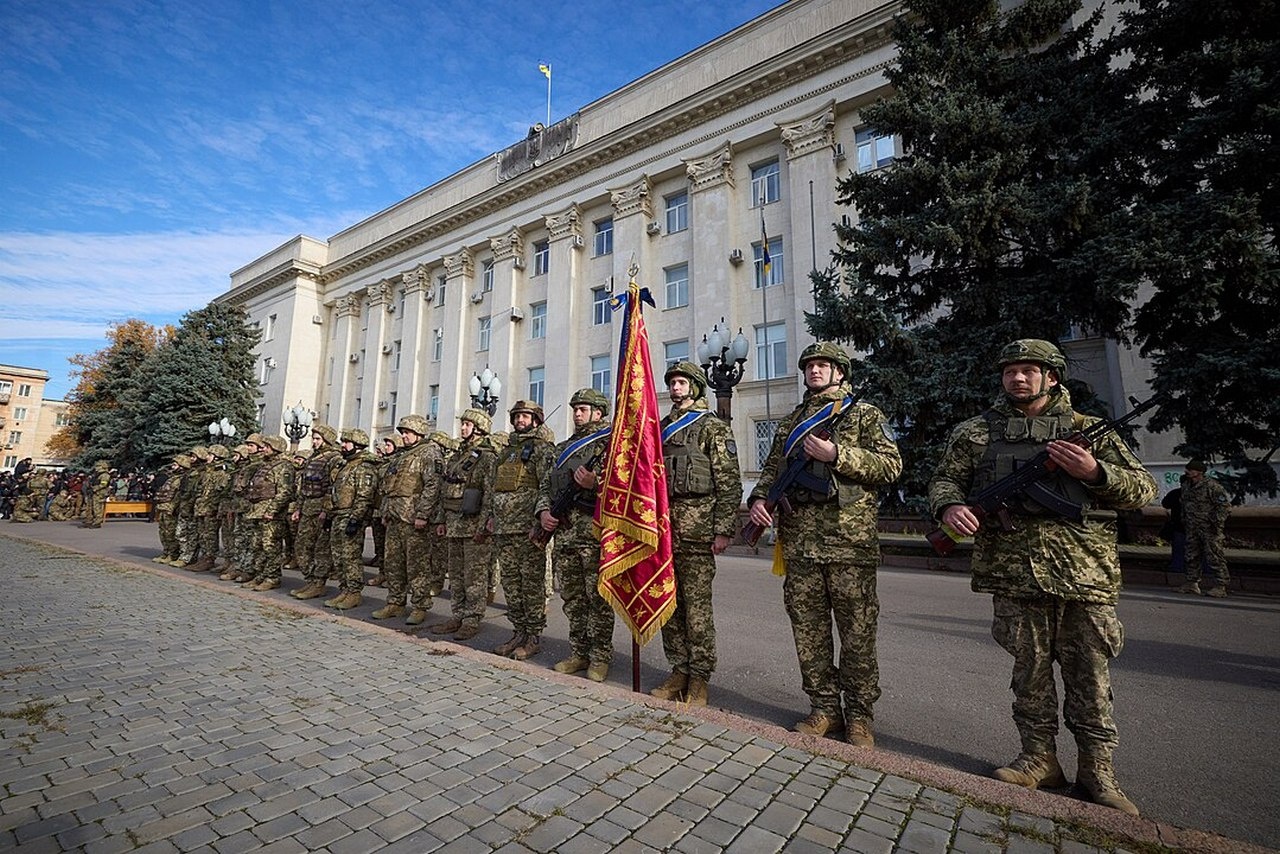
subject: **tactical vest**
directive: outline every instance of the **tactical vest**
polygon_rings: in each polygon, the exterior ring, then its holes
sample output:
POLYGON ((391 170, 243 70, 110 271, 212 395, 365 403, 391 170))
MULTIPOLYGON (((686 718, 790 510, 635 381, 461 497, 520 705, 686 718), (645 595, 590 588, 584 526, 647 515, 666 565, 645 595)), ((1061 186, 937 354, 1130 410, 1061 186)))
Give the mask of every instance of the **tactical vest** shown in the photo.
MULTIPOLYGON (((577 468, 588 465, 599 449, 608 447, 609 438, 605 436, 580 448, 565 460, 562 465, 553 468, 549 476, 550 496, 553 501, 570 488, 577 489, 575 507, 585 514, 593 514, 596 506, 596 496, 594 492, 577 487, 573 476, 577 468)), ((570 441, 575 441, 583 437, 573 437, 570 441)), ((592 432, 599 428, 593 425, 592 432)))
POLYGON ((346 459, 346 463, 333 481, 331 498, 334 511, 350 510, 354 506, 358 490, 359 480, 363 477, 373 478, 372 472, 365 474, 364 469, 373 469, 373 463, 358 450, 351 458, 346 459))
POLYGON ((506 448, 497 463, 494 485, 494 492, 510 493, 523 489, 536 489, 539 485, 537 476, 532 463, 532 458, 536 447, 534 438, 530 437, 518 443, 510 445, 506 448))
POLYGON ((412 461, 412 455, 421 452, 417 444, 398 451, 389 458, 379 486, 379 491, 382 497, 391 498, 410 498, 416 496, 421 486, 421 475, 408 464, 412 461))
POLYGON ((463 499, 470 473, 482 456, 479 444, 477 443, 458 451, 448 460, 442 480, 441 495, 443 510, 451 512, 464 512, 463 499))
MULTIPOLYGON (((988 445, 974 472, 972 489, 973 495, 1013 472, 1041 451, 1048 441, 1070 437, 1077 430, 1076 417, 1071 413, 1030 417, 1010 417, 990 409, 982 415, 988 426, 989 436, 988 445)), ((1041 484, 1067 501, 1089 510, 1092 500, 1090 493, 1080 481, 1058 470, 1041 480, 1041 484)), ((1033 499, 1025 496, 1015 496, 1006 503, 1014 514, 1033 516, 1055 515, 1052 511, 1033 499)))
POLYGON ((305 499, 323 498, 329 491, 332 485, 332 480, 330 474, 330 455, 322 453, 308 458, 302 469, 299 487, 300 496, 305 499))
POLYGON ((254 502, 268 500, 276 497, 278 488, 272 476, 275 465, 264 461, 252 474, 247 485, 246 496, 250 502, 254 502))
POLYGON ((708 419, 715 416, 706 415, 700 418, 668 439, 662 448, 669 496, 675 498, 706 496, 714 494, 714 481, 711 458, 703 450, 703 435, 709 425, 708 419))

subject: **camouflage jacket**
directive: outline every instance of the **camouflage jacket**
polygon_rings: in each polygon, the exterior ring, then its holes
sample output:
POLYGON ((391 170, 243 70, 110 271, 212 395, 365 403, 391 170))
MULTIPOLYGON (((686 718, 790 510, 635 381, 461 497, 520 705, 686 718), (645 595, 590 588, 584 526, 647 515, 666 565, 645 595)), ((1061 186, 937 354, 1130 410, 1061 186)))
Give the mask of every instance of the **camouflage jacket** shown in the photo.
POLYGON ((382 472, 379 488, 381 498, 380 514, 384 521, 396 520, 405 523, 413 523, 417 518, 432 519, 435 511, 443 468, 444 454, 439 445, 426 439, 419 439, 415 444, 405 446, 390 456, 382 472), (420 515, 418 508, 422 503, 432 515, 420 515))
MULTIPOLYGON (((608 451, 610 438, 607 434, 589 445, 580 452, 565 459, 561 466, 555 465, 561 456, 576 442, 609 427, 608 421, 589 422, 569 437, 555 446, 547 473, 541 479, 538 499, 534 509, 535 517, 544 510, 549 511, 559 494, 558 484, 571 484, 572 470, 588 463, 598 450, 602 455, 608 451)), ((599 546, 599 538, 593 528, 594 512, 582 506, 574 505, 567 523, 562 523, 555 533, 555 541, 558 546, 599 546)), ((592 494, 587 491, 581 491, 586 497, 592 494)), ((597 475, 602 467, 597 465, 597 475)))
POLYGON ((331 514, 337 517, 353 517, 367 522, 371 519, 376 508, 377 476, 377 463, 371 455, 364 451, 357 451, 349 458, 344 458, 344 462, 334 479, 332 486, 331 514))
POLYGON ((447 458, 442 476, 440 509, 436 520, 446 525, 446 537, 453 538, 469 537, 481 532, 486 518, 483 514, 485 504, 484 485, 495 458, 494 442, 489 436, 474 435, 447 458))
MULTIPOLYGON (((977 532, 971 565, 973 590, 1022 598, 1051 597, 1102 604, 1115 604, 1121 585, 1114 514, 1087 514, 1082 524, 1052 514, 1016 516, 1017 530, 1005 532, 995 520, 987 520, 977 532)), ((981 416, 964 421, 953 431, 929 487, 930 510, 938 518, 948 505, 964 504, 973 489, 975 472, 987 452, 992 428, 987 418, 981 416)), ((1122 440, 1113 433, 1097 441, 1091 450, 1103 469, 1099 484, 1084 484, 1094 507, 1101 511, 1139 508, 1153 500, 1158 490, 1155 481, 1122 440)), ((1076 427, 1086 427, 1100 419, 1072 414, 1069 394, 1064 389, 1041 417, 1071 414, 1076 427)), ((1000 396, 992 409, 1011 422, 1025 417, 1000 396)))
POLYGON ((230 485, 230 475, 226 465, 218 462, 207 466, 203 469, 194 506, 194 512, 197 517, 211 517, 216 515, 224 495, 230 485))
POLYGON ((262 459, 259 465, 250 472, 245 492, 249 505, 243 515, 245 519, 262 520, 283 520, 287 514, 293 495, 295 466, 287 456, 277 454, 262 459))
POLYGON ((716 536, 734 537, 738 528, 738 511, 742 502, 742 486, 736 447, 730 426, 709 411, 706 398, 698 398, 687 411, 675 408, 662 420, 664 465, 666 469, 673 546, 682 543, 711 543, 716 536), (702 413, 683 427, 672 429, 673 424, 691 413, 702 413))
MULTIPOLYGON (((200 490, 200 486, 206 467, 202 464, 193 464, 192 467, 183 472, 182 480, 178 488, 174 504, 174 514, 181 518, 193 518, 200 490)), ((98 495, 98 488, 95 483, 94 492, 98 495)))
MULTIPOLYGON (((793 512, 781 514, 778 524, 779 537, 786 563, 802 560, 850 561, 873 566, 879 563, 877 520, 880 489, 895 481, 902 471, 902 460, 884 414, 872 404, 856 403, 851 412, 841 419, 830 439, 837 445, 837 459, 829 465, 832 495, 825 500, 817 500, 807 492, 788 495, 793 512)), ((824 407, 850 393, 846 384, 819 392, 808 392, 794 411, 780 422, 759 480, 748 500, 764 499, 776 478, 784 472, 789 462, 782 451, 793 428, 818 413, 824 407)))
POLYGON ((230 473, 230 486, 220 507, 220 512, 238 514, 242 515, 248 511, 249 503, 246 494, 248 485, 255 472, 263 461, 255 455, 247 458, 232 466, 230 473))
POLYGON ((548 474, 554 463, 553 445, 534 428, 525 433, 511 433, 504 448, 497 453, 494 464, 489 468, 485 478, 483 515, 493 519, 494 533, 507 535, 528 533, 535 520, 534 511, 538 501, 541 480, 548 474))
POLYGON ((153 495, 154 507, 157 512, 172 513, 178 488, 181 484, 183 469, 175 467, 164 473, 164 479, 155 489, 153 495))
POLYGON ((1230 512, 1230 499, 1226 491, 1218 481, 1206 475, 1197 483, 1188 478, 1181 490, 1183 526, 1188 533, 1206 534, 1215 534, 1220 533, 1230 512))
POLYGON ((296 489, 290 512, 296 511, 305 516, 315 516, 330 509, 332 499, 332 486, 338 472, 343 466, 345 462, 340 450, 331 445, 325 445, 315 451, 306 460, 298 473, 296 489))

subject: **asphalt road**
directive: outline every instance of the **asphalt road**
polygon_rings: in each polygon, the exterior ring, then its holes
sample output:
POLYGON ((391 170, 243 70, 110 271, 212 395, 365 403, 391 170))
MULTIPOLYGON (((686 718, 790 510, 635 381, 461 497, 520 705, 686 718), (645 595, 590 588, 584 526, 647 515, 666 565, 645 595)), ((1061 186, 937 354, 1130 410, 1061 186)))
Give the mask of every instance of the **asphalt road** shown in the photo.
MULTIPOLYGON (((1121 784, 1147 817, 1280 848, 1280 740, 1276 736, 1276 703, 1280 686, 1280 599, 1254 597, 1214 600, 1153 588, 1126 590, 1118 609, 1126 629, 1126 647, 1112 668, 1121 745, 1115 760, 1121 784)), ((877 746, 983 776, 1015 755, 1019 744, 1010 716, 1009 659, 990 637, 990 598, 969 592, 967 575, 885 568, 879 573, 880 608, 879 655, 883 696, 875 709, 877 746)), ((715 584, 719 663, 711 684, 711 704, 751 718, 788 727, 808 713, 780 588, 765 558, 722 556, 715 584)), ((43 523, 12 528, 13 533, 146 565, 157 552, 153 525, 115 520, 99 532, 43 523)), ((548 630, 538 661, 548 666, 568 653, 567 626, 557 600, 552 601, 548 630)), ((480 634, 466 645, 485 650, 510 636, 499 594, 480 634)), ((641 652, 642 689, 656 686, 668 672, 659 641, 654 641, 641 652)), ((631 640, 620 623, 615 632, 616 657, 609 682, 631 685, 631 640)), ((1074 777, 1075 746, 1064 728, 1058 750, 1069 777, 1074 777)), ((365 619, 380 603, 381 590, 366 587, 366 604, 350 614, 365 619)), ((448 599, 437 600, 428 624, 448 617, 448 599)), ((260 595, 276 597, 301 584, 291 572, 284 590, 260 595)))

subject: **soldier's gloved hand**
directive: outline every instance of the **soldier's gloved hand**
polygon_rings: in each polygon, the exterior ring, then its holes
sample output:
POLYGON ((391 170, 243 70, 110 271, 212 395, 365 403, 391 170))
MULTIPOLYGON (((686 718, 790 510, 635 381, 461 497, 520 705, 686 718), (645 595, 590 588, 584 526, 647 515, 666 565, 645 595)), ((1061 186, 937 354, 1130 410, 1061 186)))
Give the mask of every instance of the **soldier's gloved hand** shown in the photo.
POLYGON ((352 518, 347 521, 344 530, 345 535, 349 537, 356 537, 361 531, 363 527, 359 519, 352 518))

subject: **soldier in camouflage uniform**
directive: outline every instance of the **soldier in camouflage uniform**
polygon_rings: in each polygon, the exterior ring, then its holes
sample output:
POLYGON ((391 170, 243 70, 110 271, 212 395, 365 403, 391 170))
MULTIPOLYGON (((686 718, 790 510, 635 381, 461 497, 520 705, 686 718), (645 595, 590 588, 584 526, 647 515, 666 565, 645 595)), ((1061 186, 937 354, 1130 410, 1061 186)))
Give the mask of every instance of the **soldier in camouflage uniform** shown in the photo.
POLYGON ((330 532, 326 523, 332 499, 332 486, 334 478, 345 462, 338 444, 338 434, 330 425, 317 424, 312 427, 312 452, 303 467, 291 517, 297 524, 294 565, 303 575, 304 585, 290 594, 294 599, 305 600, 322 597, 328 594, 328 579, 333 573, 330 532))
POLYGON ((178 558, 180 547, 176 535, 176 519, 174 515, 174 506, 178 489, 181 484, 183 474, 190 466, 190 458, 183 454, 176 454, 163 479, 155 489, 153 496, 153 505, 162 551, 153 561, 159 563, 167 563, 178 558))
POLYGON ((1203 461, 1193 460, 1186 465, 1186 480, 1181 489, 1183 524, 1186 534, 1185 558, 1186 582, 1179 588, 1180 592, 1197 594, 1201 592, 1199 582, 1202 566, 1206 561, 1216 577, 1216 584, 1204 594, 1216 598, 1226 597, 1229 584, 1229 573, 1225 555, 1225 524, 1230 511, 1230 499, 1225 489, 1214 479, 1206 476, 1207 467, 1203 461))
POLYGON ((194 562, 199 543, 196 507, 206 465, 211 458, 206 446, 195 446, 187 454, 192 460, 191 468, 185 473, 175 501, 175 514, 177 518, 176 533, 180 548, 179 558, 170 565, 184 567, 194 562))
POLYGON ((261 437, 260 462, 250 476, 246 490, 249 505, 242 518, 256 529, 253 541, 252 566, 252 580, 246 587, 259 593, 280 588, 285 557, 287 517, 288 509, 293 498, 294 476, 294 465, 287 453, 287 443, 282 436, 271 435, 261 437))
POLYGON ((10 521, 21 523, 38 521, 43 514, 43 510, 50 488, 48 477, 42 472, 38 470, 26 474, 22 479, 21 493, 14 505, 10 521))
POLYGON ((1109 662, 1123 646, 1123 629, 1114 610, 1122 584, 1116 543, 1116 510, 1141 508, 1156 496, 1156 482, 1119 437, 1111 433, 1087 448, 1066 439, 1099 419, 1073 412, 1065 386, 1065 358, 1052 342, 1022 338, 1004 347, 997 361, 1003 392, 988 411, 955 427, 930 486, 930 506, 935 517, 959 536, 976 535, 972 560, 973 590, 993 594, 993 637, 1013 658, 1013 717, 1022 741, 1022 751, 1011 763, 994 771, 995 778, 1029 788, 1062 786, 1067 783, 1056 756, 1058 709, 1052 662, 1058 661, 1065 694, 1063 718, 1077 740, 1079 755, 1078 783, 1095 802, 1136 815, 1139 811, 1116 784, 1111 758, 1118 741, 1113 715, 1109 662), (1043 449, 1058 469, 1044 484, 1061 498, 1086 508, 1083 524, 1062 517, 1026 495, 1010 503, 1017 524, 1009 531, 992 518, 981 522, 967 503, 969 497, 1009 473, 1043 449))
POLYGON ((368 451, 369 437, 362 429, 347 429, 341 434, 344 463, 333 481, 331 507, 329 511, 331 550, 335 571, 341 583, 338 595, 324 602, 324 606, 340 610, 348 610, 361 605, 364 584, 363 555, 366 526, 374 511, 377 482, 376 462, 368 451))
POLYGON ((662 629, 663 648, 673 673, 650 693, 657 698, 682 700, 692 705, 707 705, 707 684, 716 665, 715 630, 712 603, 715 557, 727 548, 736 532, 738 509, 743 498, 736 446, 730 426, 709 411, 706 397, 707 379, 701 368, 686 360, 673 365, 664 376, 673 408, 662 421, 664 466, 666 470, 676 586, 676 609, 662 629))
POLYGON ((377 567, 379 571, 375 577, 367 582, 368 586, 382 587, 387 583, 384 570, 387 528, 379 509, 383 502, 382 484, 392 459, 404 446, 403 437, 397 433, 386 436, 374 443, 373 449, 378 478, 378 490, 375 495, 374 507, 375 511, 370 523, 374 548, 374 557, 365 564, 377 567))
POLYGON ((602 682, 607 678, 613 655, 614 611, 598 590, 600 542, 592 527, 599 485, 597 472, 609 446, 610 426, 602 421, 608 413, 609 401, 602 393, 590 387, 575 391, 570 400, 575 433, 555 446, 552 468, 542 479, 535 512, 544 531, 553 534, 552 560, 560 579, 564 613, 569 623, 571 655, 553 665, 558 673, 575 673, 585 670, 592 681, 602 682), (575 499, 567 520, 558 519, 551 511, 560 496, 571 496, 575 499))
MULTIPOLYGON (((418 502, 414 527, 422 533, 425 558, 423 573, 415 579, 411 575, 410 590, 412 601, 429 603, 444 590, 448 576, 447 556, 443 538, 438 534, 436 520, 442 517, 441 488, 437 488, 434 493, 424 490, 418 502), (420 593, 415 583, 423 587, 420 593)), ((459 447, 459 441, 440 430, 431 433, 427 441, 438 449, 431 452, 438 457, 436 482, 442 488, 445 462, 459 447)))
POLYGON ((254 471, 260 463, 258 452, 261 447, 262 438, 260 434, 254 433, 248 436, 243 443, 233 448, 229 486, 218 509, 222 517, 226 555, 219 579, 238 582, 250 580, 250 575, 244 569, 252 567, 253 535, 253 525, 243 518, 249 506, 245 496, 248 483, 254 471))
POLYGON ((432 634, 452 634, 455 640, 468 640, 478 633, 486 609, 491 559, 491 546, 482 513, 485 505, 484 486, 494 459, 494 448, 490 439, 491 417, 480 409, 465 409, 460 417, 460 447, 446 460, 441 488, 441 510, 437 518, 437 534, 444 538, 446 561, 452 575, 451 590, 452 619, 431 627, 432 634))
POLYGON ((444 456, 439 446, 425 440, 430 431, 427 421, 420 415, 411 414, 402 417, 397 425, 399 444, 391 443, 395 451, 389 455, 379 483, 380 513, 386 531, 382 570, 387 591, 386 605, 371 615, 375 619, 388 619, 406 616, 405 624, 416 626, 425 622, 432 598, 427 585, 427 524, 435 517, 419 515, 419 504, 425 505, 427 513, 433 513, 437 503, 444 456), (406 611, 405 603, 411 595, 412 611, 406 611))
POLYGON ((109 496, 111 480, 109 465, 105 460, 99 460, 94 466, 92 471, 85 480, 84 488, 88 493, 88 498, 85 521, 81 523, 81 527, 94 528, 100 528, 105 520, 106 503, 109 496))
POLYGON ((65 485, 57 491, 49 505, 48 514, 48 520, 55 522, 66 521, 74 516, 73 498, 65 485))
POLYGON ((784 603, 791 622, 804 689, 811 702, 811 714, 792 728, 818 737, 844 732, 851 745, 873 747, 873 705, 880 696, 876 641, 879 608, 875 577, 880 560, 877 526, 878 492, 899 477, 903 463, 884 414, 872 404, 853 402, 847 382, 852 366, 843 348, 826 341, 806 347, 797 362, 807 388, 798 407, 780 422, 758 483, 749 497, 751 521, 764 527, 775 521, 765 502, 769 489, 803 450, 805 475, 784 493, 791 510, 779 518, 777 547, 785 564, 784 603), (834 662, 833 618, 840 640, 838 669, 834 662))
POLYGON ((221 518, 218 511, 225 494, 231 484, 227 463, 230 454, 224 446, 214 445, 207 449, 209 459, 204 466, 194 507, 194 514, 197 526, 197 547, 198 559, 186 566, 187 571, 202 572, 211 570, 218 555, 221 518))
POLYGON ((494 535, 493 555, 501 569, 501 581, 513 632, 512 637, 492 650, 495 654, 520 660, 528 659, 540 651, 540 638, 546 624, 546 552, 528 538, 542 479, 548 475, 553 464, 553 447, 540 431, 545 419, 542 408, 536 403, 519 399, 508 412, 512 430, 505 447, 499 453, 484 485, 486 529, 494 535))

